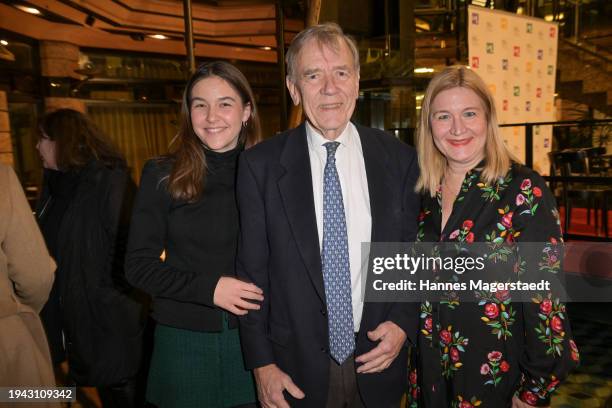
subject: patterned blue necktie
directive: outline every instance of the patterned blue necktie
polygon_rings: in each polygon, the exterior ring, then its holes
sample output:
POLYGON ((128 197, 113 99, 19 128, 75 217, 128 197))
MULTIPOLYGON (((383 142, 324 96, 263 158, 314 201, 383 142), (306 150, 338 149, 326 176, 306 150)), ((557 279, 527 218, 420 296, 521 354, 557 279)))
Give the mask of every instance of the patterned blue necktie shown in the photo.
POLYGON ((355 347, 355 341, 352 308, 352 296, 347 231, 341 187, 336 167, 335 153, 340 143, 336 142, 329 142, 324 145, 327 150, 327 161, 324 171, 323 214, 323 236, 322 263, 328 314, 330 354, 335 361, 341 364, 352 354, 355 347))

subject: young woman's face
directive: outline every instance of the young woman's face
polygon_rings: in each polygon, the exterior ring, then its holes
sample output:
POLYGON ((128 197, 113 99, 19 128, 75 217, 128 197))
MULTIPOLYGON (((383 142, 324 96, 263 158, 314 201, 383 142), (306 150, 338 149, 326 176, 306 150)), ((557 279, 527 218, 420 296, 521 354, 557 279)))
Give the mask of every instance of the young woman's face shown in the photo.
POLYGON ((49 169, 58 170, 56 152, 56 142, 51 140, 44 132, 41 132, 41 135, 36 146, 41 158, 43 167, 49 169))
POLYGON ((234 149, 238 142, 243 123, 249 119, 251 112, 251 106, 243 103, 241 98, 232 86, 225 80, 217 76, 211 76, 197 82, 192 88, 190 109, 192 126, 195 133, 208 149, 218 152, 224 152, 234 149))

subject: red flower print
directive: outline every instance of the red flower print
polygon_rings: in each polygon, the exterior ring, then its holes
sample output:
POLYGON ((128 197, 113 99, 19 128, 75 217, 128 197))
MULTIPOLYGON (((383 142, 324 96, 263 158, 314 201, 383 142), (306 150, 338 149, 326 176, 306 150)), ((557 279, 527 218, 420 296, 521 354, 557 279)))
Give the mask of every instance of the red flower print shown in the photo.
POLYGON ((534 187, 533 189, 533 193, 535 197, 539 197, 538 198, 542 196, 542 192, 540 188, 538 187, 534 187))
POLYGON ((459 352, 456 348, 452 347, 450 350, 450 355, 452 362, 456 362, 459 361, 459 352))
POLYGON ((447 345, 450 344, 450 343, 452 339, 451 333, 447 330, 441 330, 440 333, 440 338, 443 343, 447 345))
POLYGON ((488 354, 487 356, 490 361, 494 362, 499 361, 502 357, 502 353, 498 351, 493 351, 489 353, 488 354))
POLYGON ((500 370, 505 373, 509 371, 510 366, 508 362, 504 360, 504 361, 501 362, 500 366, 500 370))
POLYGON ((495 294, 496 299, 497 299, 502 302, 509 298, 509 290, 504 289, 502 290, 498 290, 495 294))
POLYGON ((474 224, 472 220, 465 220, 462 225, 462 228, 468 230, 472 228, 474 224))
POLYGON ((540 305, 540 310, 542 314, 547 315, 551 312, 552 308, 552 301, 549 299, 544 299, 540 305))
POLYGON ((569 341, 569 342, 571 350, 571 357, 573 361, 579 361, 579 352, 577 347, 575 343, 571 338, 569 341))
POLYGON ((514 236, 511 232, 510 234, 508 234, 506 238, 506 242, 510 244, 514 242, 514 236))
POLYGON ((431 331, 432 329, 432 319, 431 317, 427 317, 425 320, 424 324, 424 328, 428 331, 431 331))
POLYGON ((485 310, 484 312, 486 316, 490 319, 495 319, 499 314, 499 309, 496 303, 487 303, 485 306, 485 310))
POLYGON ((458 229, 454 231, 449 235, 449 239, 452 240, 456 238, 459 234, 459 230, 458 229))
POLYGON ((419 214, 418 219, 419 222, 424 220, 425 216, 425 212, 423 211, 422 210, 419 214))
POLYGON ((547 391, 551 391, 552 390, 558 385, 560 381, 558 380, 553 380, 555 381, 551 381, 551 383, 546 387, 547 391))
POLYGON ((465 400, 464 400, 459 404, 459 408, 471 408, 474 406, 471 403, 465 400))
POLYGON ((537 403, 537 396, 531 392, 529 391, 523 391, 523 392, 521 395, 521 399, 531 405, 533 405, 537 403))
POLYGON ((520 186, 521 191, 522 190, 525 190, 530 188, 532 184, 530 179, 524 179, 520 186))
POLYGON ((413 398, 416 399, 418 398, 418 387, 417 389, 416 387, 412 389, 411 393, 413 398))
POLYGON ((486 375, 489 374, 490 370, 490 369, 489 365, 485 363, 481 365, 480 372, 482 375, 486 375))
POLYGON ((558 316, 554 316, 551 320, 551 326, 554 331, 559 332, 563 331, 563 325, 562 321, 558 316))
POLYGON ((474 234, 473 232, 469 232, 467 236, 466 235, 466 240, 469 244, 470 243, 474 242, 474 234))
POLYGON ((511 228, 512 226, 512 222, 513 212, 509 212, 503 216, 501 222, 502 225, 507 228, 511 228))
POLYGON ((520 193, 516 196, 516 205, 518 206, 522 205, 525 201, 525 197, 520 193))
POLYGON ((416 384, 417 380, 417 375, 416 370, 412 370, 414 371, 411 371, 409 376, 409 380, 411 384, 416 384))

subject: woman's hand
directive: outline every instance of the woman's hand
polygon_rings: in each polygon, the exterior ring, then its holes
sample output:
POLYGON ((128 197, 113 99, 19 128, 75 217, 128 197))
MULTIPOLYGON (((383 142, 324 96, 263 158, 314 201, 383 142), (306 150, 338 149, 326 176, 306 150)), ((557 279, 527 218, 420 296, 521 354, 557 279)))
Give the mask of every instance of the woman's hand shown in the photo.
POLYGON ((264 299, 262 290, 252 283, 248 283, 232 277, 221 277, 218 282, 215 289, 213 299, 215 305, 236 315, 246 315, 249 310, 260 310, 260 305, 247 300, 252 300, 260 302, 264 299))

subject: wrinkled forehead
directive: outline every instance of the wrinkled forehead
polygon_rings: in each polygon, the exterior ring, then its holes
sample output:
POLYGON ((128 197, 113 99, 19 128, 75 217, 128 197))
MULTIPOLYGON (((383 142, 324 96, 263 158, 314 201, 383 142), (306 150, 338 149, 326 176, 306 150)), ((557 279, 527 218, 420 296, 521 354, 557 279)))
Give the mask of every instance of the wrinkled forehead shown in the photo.
POLYGON ((316 50, 322 55, 328 55, 330 54, 336 57, 346 57, 346 61, 342 61, 352 67, 354 64, 350 49, 344 38, 336 36, 331 36, 324 38, 312 38, 306 41, 299 51, 297 61, 297 71, 301 72, 309 67, 309 65, 313 62, 311 58, 312 52, 316 50))

